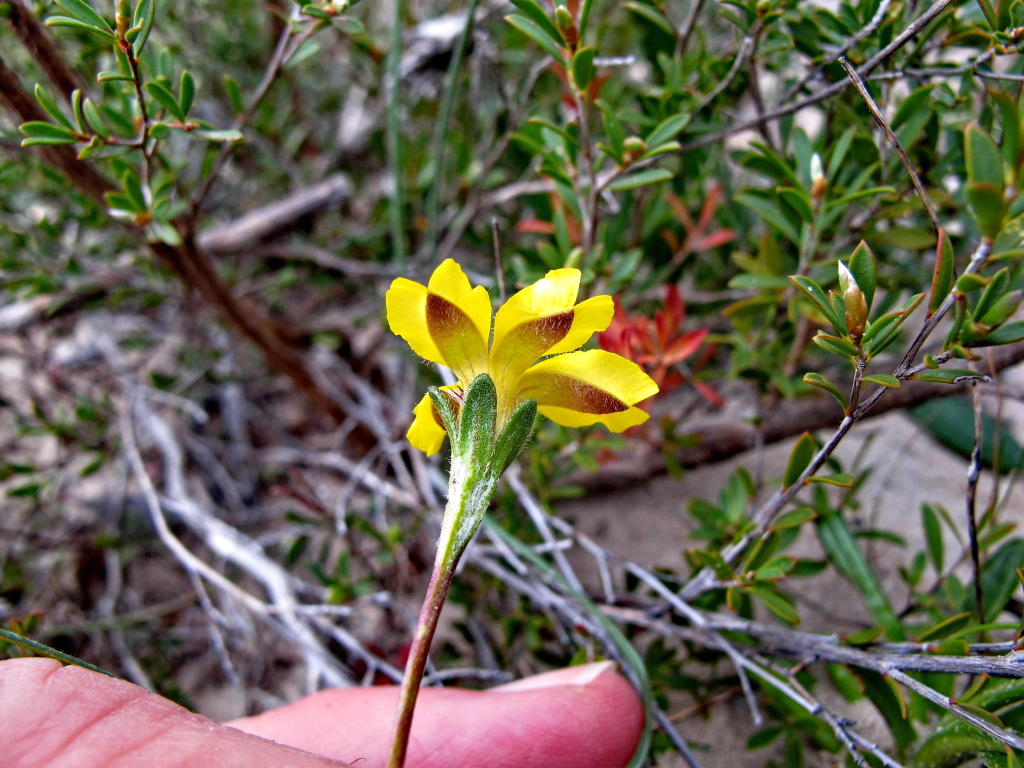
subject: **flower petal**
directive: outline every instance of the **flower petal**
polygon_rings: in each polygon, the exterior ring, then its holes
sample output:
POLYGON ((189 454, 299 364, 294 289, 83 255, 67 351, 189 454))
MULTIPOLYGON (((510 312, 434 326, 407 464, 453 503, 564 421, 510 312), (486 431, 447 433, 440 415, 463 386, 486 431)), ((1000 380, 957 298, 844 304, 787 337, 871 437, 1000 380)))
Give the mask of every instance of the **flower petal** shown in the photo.
POLYGON ((431 456, 439 451, 442 445, 446 432, 436 415, 429 395, 425 395, 414 409, 415 419, 407 431, 406 436, 412 446, 431 456))
POLYGON ((616 432, 643 422, 647 416, 643 411, 632 406, 659 392, 655 382, 634 363, 605 350, 590 350, 565 354, 547 359, 531 367, 521 379, 516 399, 536 398, 541 413, 566 426, 581 426, 601 422, 616 432))
POLYGON ((649 417, 648 413, 637 407, 631 407, 624 411, 611 414, 600 415, 583 413, 569 409, 550 406, 539 407, 540 414, 563 426, 576 428, 600 423, 613 432, 618 433, 647 421, 649 417))
POLYGON ((498 310, 495 320, 495 328, 488 369, 500 390, 515 386, 513 382, 540 357, 576 349, 586 342, 594 333, 607 328, 613 316, 614 304, 609 296, 598 296, 575 305, 581 274, 577 269, 550 270, 545 278, 517 293, 498 310))
POLYGON ((442 355, 428 333, 425 317, 427 290, 425 286, 402 277, 394 279, 386 295, 387 319, 392 332, 406 340, 417 355, 431 362, 443 364, 442 355))
POLYGON ((486 371, 487 347, 491 314, 490 300, 486 290, 481 285, 474 289, 458 264, 449 258, 437 267, 426 287, 404 278, 396 278, 386 296, 388 318, 392 331, 406 340, 417 354, 427 360, 445 365, 453 370, 461 381, 470 381, 476 374, 486 371))

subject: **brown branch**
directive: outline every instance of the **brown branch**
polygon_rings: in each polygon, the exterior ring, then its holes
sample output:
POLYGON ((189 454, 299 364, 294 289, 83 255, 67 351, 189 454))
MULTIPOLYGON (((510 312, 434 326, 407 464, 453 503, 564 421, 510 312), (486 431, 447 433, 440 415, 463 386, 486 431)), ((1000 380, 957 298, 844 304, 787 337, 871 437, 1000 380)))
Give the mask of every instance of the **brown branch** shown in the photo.
MULTIPOLYGON (((78 187, 101 205, 105 207, 104 194, 114 189, 113 185, 90 164, 78 158, 77 153, 73 146, 44 146, 35 148, 47 163, 56 167, 78 187)), ((16 122, 49 121, 49 117, 31 94, 24 89, 16 73, 7 67, 0 57, 0 102, 15 118, 16 122)))
POLYGON ((0 9, 5 5, 9 8, 6 19, 22 44, 29 52, 53 84, 64 97, 69 100, 73 91, 85 89, 84 81, 70 67, 47 30, 24 0, 3 0, 0 4, 0 9))
MULTIPOLYGON (((794 437, 806 431, 812 432, 836 426, 842 415, 835 401, 828 396, 811 399, 791 400, 781 403, 766 414, 761 429, 764 444, 770 444, 794 437)), ((725 421, 685 436, 698 442, 694 446, 676 449, 671 453, 680 466, 691 468, 732 458, 752 448, 758 431, 754 426, 745 422, 725 421)), ((599 474, 575 473, 566 482, 584 487, 589 491, 611 490, 634 484, 640 480, 654 477, 667 473, 665 457, 651 448, 603 466, 599 474)), ((861 419, 871 418, 890 411, 907 409, 924 402, 966 391, 970 383, 954 386, 920 382, 904 381, 901 389, 888 391, 886 397, 876 402, 861 419)), ((1024 343, 993 350, 989 373, 995 373, 1024 361, 1024 343)))
MULTIPOLYGON (((304 394, 323 412, 338 421, 344 418, 344 410, 321 384, 297 340, 297 334, 291 333, 250 302, 235 296, 216 270, 208 255, 199 248, 189 232, 179 227, 183 240, 181 245, 171 246, 161 242, 147 242, 149 249, 174 271, 187 287, 198 292, 217 312, 225 322, 261 350, 272 369, 289 377, 304 394)), ((54 146, 38 148, 46 162, 58 168, 70 182, 105 207, 104 193, 115 188, 89 163, 78 158, 73 146, 54 146)), ((25 89, 16 74, 0 60, 0 100, 17 122, 48 120, 48 116, 25 89)), ((132 231, 141 236, 142 230, 133 227, 132 231)))
POLYGON ((272 238, 293 229, 300 219, 339 203, 352 196, 352 183, 345 174, 335 174, 311 186, 302 188, 281 199, 251 211, 232 221, 201 232, 197 237, 200 250, 215 256, 243 253, 252 250, 272 238))

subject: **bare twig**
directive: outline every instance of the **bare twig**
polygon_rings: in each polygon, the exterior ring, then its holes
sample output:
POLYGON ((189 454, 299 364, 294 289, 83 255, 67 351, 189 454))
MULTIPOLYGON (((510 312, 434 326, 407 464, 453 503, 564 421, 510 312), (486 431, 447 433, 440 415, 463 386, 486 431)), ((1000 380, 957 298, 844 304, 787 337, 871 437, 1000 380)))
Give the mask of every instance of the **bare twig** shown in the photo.
POLYGON ((874 101, 860 76, 844 57, 841 56, 837 59, 846 72, 851 82, 865 103, 876 122, 882 130, 897 153, 923 205, 934 230, 937 234, 940 228, 937 212, 923 183, 913 164, 895 133, 874 101))

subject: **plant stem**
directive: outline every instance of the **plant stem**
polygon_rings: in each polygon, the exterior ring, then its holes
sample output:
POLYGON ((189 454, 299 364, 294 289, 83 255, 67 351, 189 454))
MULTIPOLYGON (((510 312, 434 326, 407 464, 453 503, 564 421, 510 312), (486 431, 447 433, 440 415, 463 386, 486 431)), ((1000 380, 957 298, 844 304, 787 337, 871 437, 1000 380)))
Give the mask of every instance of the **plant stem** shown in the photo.
POLYGON ((387 764, 388 768, 402 768, 405 761, 415 706, 433 637, 455 572, 455 563, 449 557, 450 553, 439 546, 427 593, 422 606, 405 671, 401 688, 398 711, 396 715, 391 752, 387 764))

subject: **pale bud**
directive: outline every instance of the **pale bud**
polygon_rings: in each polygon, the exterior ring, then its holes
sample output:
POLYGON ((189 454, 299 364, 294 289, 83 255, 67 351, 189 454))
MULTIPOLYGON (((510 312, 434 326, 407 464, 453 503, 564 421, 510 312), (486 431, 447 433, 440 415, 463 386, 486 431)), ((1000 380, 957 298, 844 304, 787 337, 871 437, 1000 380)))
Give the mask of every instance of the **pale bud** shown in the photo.
POLYGON ((838 270, 841 293, 846 310, 846 323, 848 333, 857 343, 863 335, 867 324, 868 309, 865 295, 859 287, 851 271, 843 262, 838 261, 838 270))

